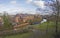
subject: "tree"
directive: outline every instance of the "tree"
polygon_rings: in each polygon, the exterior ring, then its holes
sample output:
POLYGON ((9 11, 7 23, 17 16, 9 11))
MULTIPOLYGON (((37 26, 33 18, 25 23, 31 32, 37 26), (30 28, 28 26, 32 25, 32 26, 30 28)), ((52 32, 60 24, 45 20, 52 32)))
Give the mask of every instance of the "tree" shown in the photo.
POLYGON ((56 30, 55 31, 57 36, 58 30, 58 21, 59 23, 58 19, 59 21, 59 16, 60 4, 59 0, 53 1, 53 4, 50 4, 50 6, 54 7, 53 10, 53 11, 57 13, 52 13, 55 14, 56 22, 55 21, 56 25, 56 30))
POLYGON ((12 25, 10 21, 7 13, 5 12, 4 11, 3 19, 4 25, 3 23, 4 27, 3 25, 4 29, 11 29, 12 27, 12 25))
POLYGON ((57 12, 56 15, 56 32, 55 30, 56 34, 57 36, 58 28, 58 24, 59 20, 58 22, 59 16, 59 9, 60 11, 59 6, 59 0, 56 0, 56 7, 54 4, 54 8, 55 7, 57 12))

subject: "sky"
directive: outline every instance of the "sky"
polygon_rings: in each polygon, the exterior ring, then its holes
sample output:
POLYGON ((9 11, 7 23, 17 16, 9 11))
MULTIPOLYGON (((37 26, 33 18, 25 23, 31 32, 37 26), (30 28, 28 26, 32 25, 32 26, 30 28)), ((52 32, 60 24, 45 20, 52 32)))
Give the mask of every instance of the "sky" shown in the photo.
POLYGON ((50 12, 50 11, 53 12, 53 11, 50 9, 50 7, 47 6, 45 6, 45 4, 49 5, 47 4, 49 2, 49 3, 52 3, 51 0, 0 0, 0 13, 3 13, 5 10, 7 13, 9 13, 9 14, 16 14, 16 13, 31 13, 31 14, 35 14, 36 13, 36 10, 37 8, 40 8, 41 10, 39 10, 40 14, 48 14, 48 13, 43 13, 43 12, 47 12, 47 11, 50 12), (43 10, 42 10, 43 9, 43 10))

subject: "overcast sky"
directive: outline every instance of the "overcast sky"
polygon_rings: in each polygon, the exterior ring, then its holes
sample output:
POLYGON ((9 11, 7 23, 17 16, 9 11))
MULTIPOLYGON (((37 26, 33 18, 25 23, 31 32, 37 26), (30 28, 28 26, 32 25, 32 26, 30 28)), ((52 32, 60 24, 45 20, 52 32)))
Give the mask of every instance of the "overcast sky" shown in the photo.
MULTIPOLYGON (((46 10, 47 9, 48 11, 53 11, 48 7, 44 5, 47 4, 49 2, 49 3, 52 3, 51 0, 0 0, 0 11, 2 13, 3 11, 7 11, 9 14, 14 14, 17 13, 18 11, 19 13, 26 12, 26 13, 31 13, 34 14, 35 13, 37 8, 40 8, 46 10)), ((41 11, 42 12, 42 11, 41 11)), ((43 14, 43 13, 42 14, 43 14)))

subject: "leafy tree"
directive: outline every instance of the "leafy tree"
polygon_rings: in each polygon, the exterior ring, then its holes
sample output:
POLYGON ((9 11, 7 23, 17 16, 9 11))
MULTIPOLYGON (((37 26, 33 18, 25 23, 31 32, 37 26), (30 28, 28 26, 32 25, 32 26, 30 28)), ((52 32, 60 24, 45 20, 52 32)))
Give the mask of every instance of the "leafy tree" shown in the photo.
POLYGON ((11 29, 12 28, 12 24, 9 19, 8 15, 5 11, 4 13, 3 18, 4 25, 3 23, 4 27, 4 29, 11 29))

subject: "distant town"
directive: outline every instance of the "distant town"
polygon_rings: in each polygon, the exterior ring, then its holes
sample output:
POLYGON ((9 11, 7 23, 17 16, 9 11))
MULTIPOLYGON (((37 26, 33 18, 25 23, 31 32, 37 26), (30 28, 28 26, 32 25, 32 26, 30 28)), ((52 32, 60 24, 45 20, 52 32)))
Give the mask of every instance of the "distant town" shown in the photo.
POLYGON ((16 30, 20 28, 23 28, 29 25, 36 24, 40 23, 42 20, 42 16, 38 14, 22 14, 10 15, 9 14, 5 12, 4 14, 0 16, 0 29, 5 28, 3 27, 7 27, 4 29, 8 29, 11 25, 13 27, 10 27, 14 29, 12 30, 16 30), (9 24, 10 24, 10 25, 9 26, 9 24))

